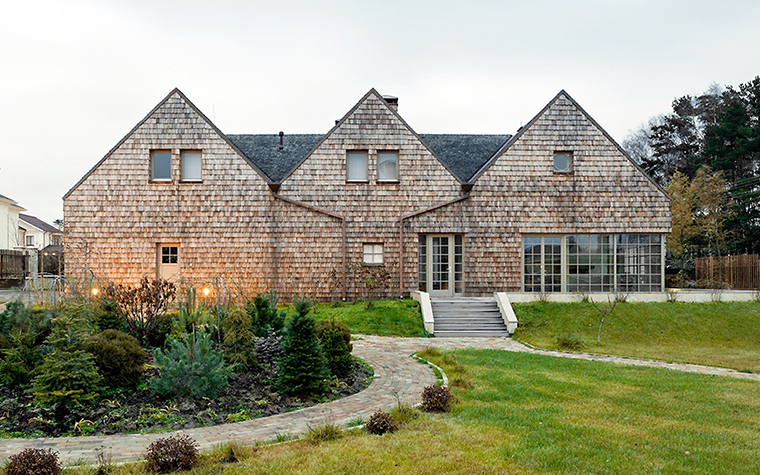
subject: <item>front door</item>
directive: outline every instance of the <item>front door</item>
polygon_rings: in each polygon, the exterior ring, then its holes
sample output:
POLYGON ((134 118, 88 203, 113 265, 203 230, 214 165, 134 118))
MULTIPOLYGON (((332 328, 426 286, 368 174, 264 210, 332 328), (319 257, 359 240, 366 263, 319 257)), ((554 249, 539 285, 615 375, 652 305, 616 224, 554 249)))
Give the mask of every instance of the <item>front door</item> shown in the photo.
POLYGON ((176 243, 162 243, 157 246, 158 274, 161 279, 171 280, 178 276, 179 272, 179 245, 176 243))
POLYGON ((430 293, 431 296, 444 297, 450 297, 463 294, 463 235, 419 235, 419 289, 430 293))

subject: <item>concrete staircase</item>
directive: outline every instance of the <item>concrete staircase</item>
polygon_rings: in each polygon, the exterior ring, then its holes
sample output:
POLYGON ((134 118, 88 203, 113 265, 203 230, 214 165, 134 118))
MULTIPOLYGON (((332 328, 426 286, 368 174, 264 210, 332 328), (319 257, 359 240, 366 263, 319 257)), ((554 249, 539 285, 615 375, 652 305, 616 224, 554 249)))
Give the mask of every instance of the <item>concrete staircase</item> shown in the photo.
POLYGON ((484 298, 432 298, 431 300, 434 322, 434 335, 438 337, 487 336, 499 336, 508 337, 509 333, 494 298, 488 297, 484 298))

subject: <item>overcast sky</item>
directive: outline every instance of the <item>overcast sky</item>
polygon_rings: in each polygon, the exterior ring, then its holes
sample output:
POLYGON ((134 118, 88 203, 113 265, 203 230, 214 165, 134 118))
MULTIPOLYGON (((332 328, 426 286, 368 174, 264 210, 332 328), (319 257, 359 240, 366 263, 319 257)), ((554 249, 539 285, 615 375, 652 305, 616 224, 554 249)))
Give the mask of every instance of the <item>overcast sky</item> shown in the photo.
POLYGON ((563 88, 619 142, 653 115, 667 113, 674 97, 704 92, 712 83, 738 85, 760 74, 760 1, 617 1, 613 0, 563 1, 394 1, 188 1, 135 0, 121 1, 64 1, 0 0, 0 193, 18 201, 29 213, 49 222, 62 217, 62 196, 174 87, 179 87, 224 133, 324 133, 371 88, 399 98, 399 112, 418 133, 514 133, 563 88))

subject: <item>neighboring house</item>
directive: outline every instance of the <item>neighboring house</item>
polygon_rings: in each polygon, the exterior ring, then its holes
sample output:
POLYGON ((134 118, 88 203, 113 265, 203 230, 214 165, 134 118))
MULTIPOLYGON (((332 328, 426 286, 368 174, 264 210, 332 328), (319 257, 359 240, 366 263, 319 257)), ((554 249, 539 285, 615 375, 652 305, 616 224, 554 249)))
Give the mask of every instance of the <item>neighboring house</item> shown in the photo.
POLYGON ((52 245, 58 246, 62 245, 63 232, 59 229, 33 216, 19 213, 19 227, 21 231, 19 241, 24 248, 41 250, 46 247, 52 245))
POLYGON ((17 202, 3 195, 0 195, 0 249, 12 250, 21 248, 24 244, 19 239, 19 213, 27 210, 17 204, 17 202))
POLYGON ((438 295, 484 295, 496 291, 525 291, 530 292, 661 291, 663 287, 664 238, 671 228, 670 199, 566 92, 562 91, 514 136, 417 134, 398 114, 398 100, 371 90, 326 134, 225 135, 179 91, 174 89, 64 196, 67 271, 76 274, 86 268, 118 283, 136 283, 143 275, 176 278, 194 285, 215 281, 217 285, 254 292, 276 287, 284 296, 304 295, 325 299, 355 296, 363 287, 359 270, 382 266, 392 274, 389 294, 406 295, 417 288, 438 295))

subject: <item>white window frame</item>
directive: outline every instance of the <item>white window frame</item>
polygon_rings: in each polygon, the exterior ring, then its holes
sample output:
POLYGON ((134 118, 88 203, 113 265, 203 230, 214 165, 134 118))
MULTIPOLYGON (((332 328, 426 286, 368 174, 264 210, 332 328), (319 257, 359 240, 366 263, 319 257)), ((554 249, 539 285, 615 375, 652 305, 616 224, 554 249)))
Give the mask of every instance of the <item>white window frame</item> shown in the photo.
POLYGON ((186 182, 202 182, 203 166, 202 151, 198 150, 183 150, 181 153, 180 163, 181 161, 181 181, 186 182), (194 162, 197 156, 197 166, 189 167, 194 164, 188 159, 192 158, 194 162))
POLYGON ((346 153, 346 181, 349 182, 364 183, 368 182, 368 150, 348 150, 346 153), (360 162, 363 157, 363 164, 360 162))
POLYGON ((398 150, 379 150, 377 153, 377 181, 380 182, 391 182, 391 183, 399 181, 399 154, 398 150), (391 156, 395 157, 393 161, 394 165, 393 170, 393 177, 381 177, 381 156, 391 156))
POLYGON ((151 181, 156 182, 171 182, 172 178, 172 154, 170 150, 160 149, 155 150, 151 150, 150 155, 150 177, 151 181), (156 154, 167 155, 169 156, 169 177, 156 177, 156 154))
POLYGON ((558 150, 553 153, 552 162, 552 168, 555 173, 573 173, 574 155, 573 151, 569 151, 565 150, 561 151, 558 150), (563 169, 557 168, 557 160, 559 156, 567 156, 567 167, 563 169))
POLYGON ((367 266, 379 266, 383 265, 384 261, 383 256, 383 243, 363 243, 363 264, 367 266))

